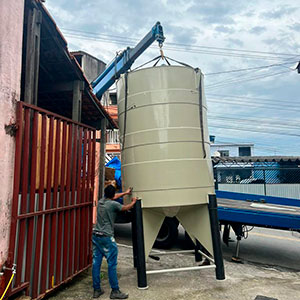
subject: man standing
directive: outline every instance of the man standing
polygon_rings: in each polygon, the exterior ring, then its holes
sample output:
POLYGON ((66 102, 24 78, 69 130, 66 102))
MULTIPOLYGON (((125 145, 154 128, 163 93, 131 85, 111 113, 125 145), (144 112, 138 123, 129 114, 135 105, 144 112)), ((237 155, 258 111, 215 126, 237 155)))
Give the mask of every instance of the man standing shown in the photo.
POLYGON ((138 199, 133 197, 131 203, 127 205, 123 205, 113 200, 131 194, 131 189, 128 189, 125 193, 115 194, 115 187, 109 184, 104 191, 104 197, 98 201, 97 212, 97 219, 96 224, 93 230, 92 243, 93 241, 93 263, 92 272, 94 293, 92 298, 97 298, 105 292, 101 289, 100 282, 100 272, 103 256, 107 259, 109 283, 111 287, 110 299, 124 299, 128 298, 128 294, 121 292, 119 288, 117 274, 117 264, 118 248, 114 238, 114 223, 118 212, 130 210, 138 199))

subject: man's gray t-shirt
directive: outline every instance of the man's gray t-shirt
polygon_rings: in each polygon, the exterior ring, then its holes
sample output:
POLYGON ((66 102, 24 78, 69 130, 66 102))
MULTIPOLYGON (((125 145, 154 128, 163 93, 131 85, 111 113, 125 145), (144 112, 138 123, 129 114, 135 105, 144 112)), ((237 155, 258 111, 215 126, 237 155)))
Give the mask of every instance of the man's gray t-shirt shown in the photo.
POLYGON ((103 198, 98 201, 97 212, 97 221, 93 231, 107 236, 114 236, 114 224, 117 214, 122 208, 122 204, 116 201, 107 198, 103 198))

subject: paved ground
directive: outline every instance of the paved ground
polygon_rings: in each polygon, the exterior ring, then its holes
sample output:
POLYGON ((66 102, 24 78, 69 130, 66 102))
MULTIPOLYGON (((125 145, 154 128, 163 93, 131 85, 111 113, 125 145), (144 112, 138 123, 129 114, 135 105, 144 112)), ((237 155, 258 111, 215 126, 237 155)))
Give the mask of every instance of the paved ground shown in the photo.
MULTIPOLYGON (((125 245, 119 247, 119 261, 118 270, 121 289, 129 293, 129 299, 165 300, 174 299, 233 300, 254 300, 257 295, 273 298, 280 300, 300 300, 300 264, 299 260, 295 270, 282 267, 270 266, 260 263, 255 263, 247 261, 243 264, 237 264, 230 262, 230 255, 225 254, 225 262, 226 280, 218 282, 215 278, 214 270, 210 269, 206 270, 164 274, 148 275, 149 290, 138 290, 137 287, 136 271, 132 268, 132 251, 129 245, 129 240, 122 236, 118 241, 125 245)), ((51 300, 92 299, 92 288, 91 271, 84 274, 79 276, 78 279, 50 297, 51 300)), ((191 266, 195 265, 193 255, 182 255, 164 256, 159 262, 151 260, 147 265, 147 269, 156 269, 186 266, 191 266)), ((103 270, 103 286, 105 293, 100 299, 109 299, 110 291, 107 280, 107 267, 104 263, 103 270)))

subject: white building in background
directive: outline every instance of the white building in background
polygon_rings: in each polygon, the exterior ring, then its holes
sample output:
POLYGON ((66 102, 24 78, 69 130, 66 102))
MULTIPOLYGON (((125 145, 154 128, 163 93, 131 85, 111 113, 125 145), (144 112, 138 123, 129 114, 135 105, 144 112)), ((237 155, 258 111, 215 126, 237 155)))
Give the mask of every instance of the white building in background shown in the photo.
POLYGON ((219 143, 215 142, 215 138, 214 136, 210 136, 210 140, 211 144, 210 146, 211 152, 211 156, 230 157, 249 156, 253 156, 254 154, 254 144, 250 143, 219 143))

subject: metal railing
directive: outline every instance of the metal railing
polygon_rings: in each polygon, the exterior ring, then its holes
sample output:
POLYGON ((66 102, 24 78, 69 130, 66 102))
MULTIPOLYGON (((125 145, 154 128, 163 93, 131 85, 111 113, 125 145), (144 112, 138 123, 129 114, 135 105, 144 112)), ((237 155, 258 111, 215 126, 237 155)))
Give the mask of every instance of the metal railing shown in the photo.
POLYGON ((222 166, 220 167, 214 168, 214 176, 217 188, 221 190, 268 195, 295 198, 300 198, 300 169, 293 166, 289 167, 262 167, 258 168, 254 167, 231 167, 222 166))
POLYGON ((119 130, 107 130, 106 137, 106 143, 109 144, 118 144, 120 143, 119 136, 119 130))

